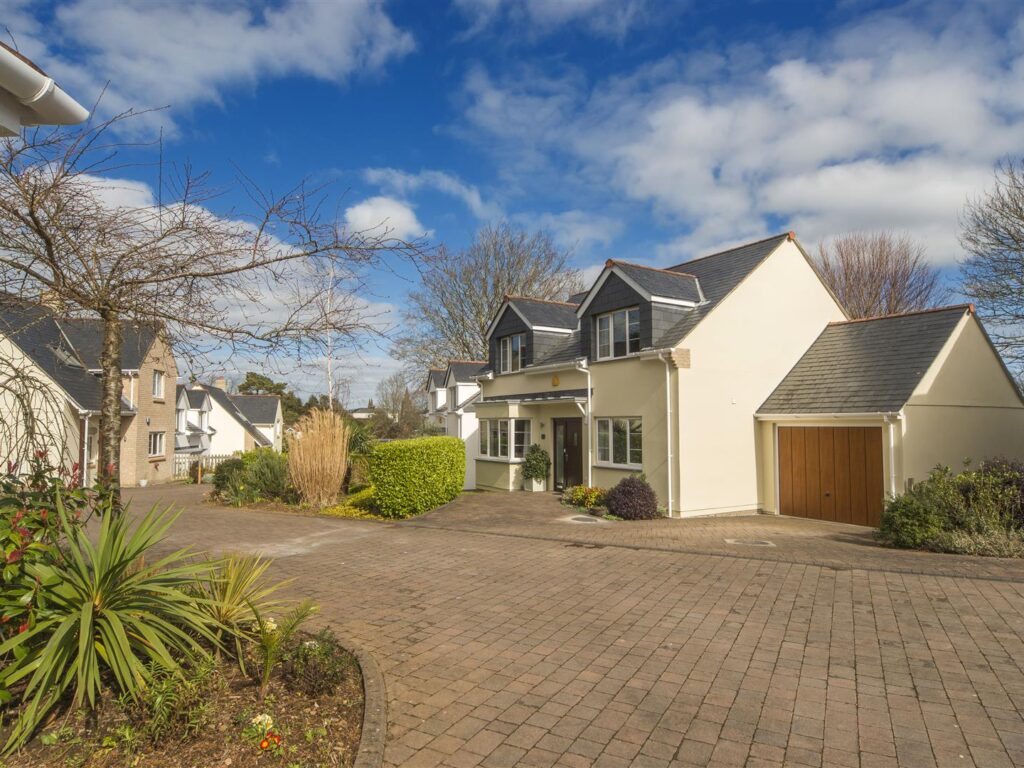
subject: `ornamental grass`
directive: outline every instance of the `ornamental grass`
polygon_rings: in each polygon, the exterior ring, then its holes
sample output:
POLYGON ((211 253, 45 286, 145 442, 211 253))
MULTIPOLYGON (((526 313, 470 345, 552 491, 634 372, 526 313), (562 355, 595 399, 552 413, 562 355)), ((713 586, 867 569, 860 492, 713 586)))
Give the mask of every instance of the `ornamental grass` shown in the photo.
POLYGON ((304 504, 319 508, 330 506, 337 502, 348 467, 349 449, 349 429, 341 413, 315 408, 295 424, 296 435, 290 439, 288 450, 288 469, 291 481, 304 504))

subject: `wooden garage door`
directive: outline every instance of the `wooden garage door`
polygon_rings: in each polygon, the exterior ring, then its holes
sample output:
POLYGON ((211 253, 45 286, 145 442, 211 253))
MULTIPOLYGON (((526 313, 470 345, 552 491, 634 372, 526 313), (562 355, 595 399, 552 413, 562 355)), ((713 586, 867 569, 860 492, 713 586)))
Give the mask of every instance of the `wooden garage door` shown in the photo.
POLYGON ((871 526, 879 526, 884 493, 882 455, 882 431, 880 427, 778 427, 779 500, 781 514, 871 526))

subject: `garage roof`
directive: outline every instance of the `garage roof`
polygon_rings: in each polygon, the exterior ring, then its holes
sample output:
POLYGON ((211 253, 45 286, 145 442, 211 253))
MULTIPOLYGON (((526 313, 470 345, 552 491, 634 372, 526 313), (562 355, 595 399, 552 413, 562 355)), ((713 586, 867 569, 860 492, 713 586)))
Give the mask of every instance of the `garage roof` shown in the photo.
POLYGON ((973 311, 969 304, 904 314, 830 323, 759 409, 759 414, 864 413, 883 413, 899 411, 910 397, 965 313, 973 311))

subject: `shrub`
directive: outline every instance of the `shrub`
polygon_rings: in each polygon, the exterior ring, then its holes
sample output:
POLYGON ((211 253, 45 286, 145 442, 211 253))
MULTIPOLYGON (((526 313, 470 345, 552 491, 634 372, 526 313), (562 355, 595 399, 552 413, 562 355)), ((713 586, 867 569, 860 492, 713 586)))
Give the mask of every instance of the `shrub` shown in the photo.
POLYGON ((337 640, 331 630, 325 628, 310 639, 296 643, 285 655, 284 677, 288 685, 293 689, 314 697, 333 693, 344 680, 353 670, 353 660, 337 640))
POLYGON ((533 444, 526 450, 523 468, 523 477, 527 480, 541 480, 546 481, 548 476, 551 464, 551 460, 547 451, 537 444, 533 444))
POLYGON ((289 441, 288 466, 290 478, 303 503, 320 508, 332 505, 336 502, 348 470, 349 446, 349 429, 345 418, 337 412, 315 408, 296 423, 296 436, 289 441))
POLYGON ((269 448, 249 452, 243 456, 243 460, 246 464, 245 479, 256 495, 264 499, 285 500, 291 495, 292 491, 289 481, 288 460, 284 455, 269 448))
POLYGON ((948 467, 936 467, 927 478, 902 495, 888 501, 883 512, 879 532, 880 538, 895 546, 910 548, 924 548, 969 554, 1005 555, 1020 550, 1022 509, 1021 488, 1024 483, 1024 472, 1019 464, 999 459, 983 462, 978 469, 954 475, 948 467))
POLYGON ((934 540, 944 528, 947 521, 927 494, 919 490, 925 483, 921 483, 913 490, 887 502, 881 517, 879 533, 882 538, 897 547, 910 548, 924 547, 934 540))
POLYGON ((223 461, 216 467, 213 479, 214 491, 219 496, 223 496, 228 493, 231 486, 236 486, 241 483, 241 478, 244 474, 246 468, 243 459, 239 458, 230 458, 223 461))
POLYGON ((657 498, 655 492, 645 480, 637 476, 629 476, 624 478, 606 493, 606 505, 610 513, 624 520, 648 520, 660 517, 657 498))
POLYGON ((424 437, 378 444, 373 450, 370 463, 370 478, 375 490, 377 510, 385 517, 398 518, 421 513, 446 503, 457 497, 462 490, 465 474, 465 445, 458 437, 424 437))
POLYGON ((583 508, 595 508, 605 506, 607 491, 598 487, 591 487, 580 485, 568 487, 564 490, 561 498, 561 502, 566 505, 583 508))
POLYGON ((135 725, 137 734, 150 743, 157 743, 168 737, 194 737, 210 725, 211 712, 210 695, 222 682, 216 665, 211 659, 202 659, 180 671, 172 671, 150 665, 150 682, 136 698, 122 697, 120 704, 124 712, 135 725))
POLYGON ((360 509, 371 511, 376 507, 376 501, 375 490, 373 486, 370 486, 350 495, 345 499, 346 505, 360 509))
POLYGON ((34 582, 38 597, 35 615, 27 628, 0 644, 0 658, 10 657, 0 671, 0 691, 18 686, 23 707, 3 751, 10 752, 23 744, 66 691, 73 689, 73 705, 96 707, 103 684, 111 681, 121 694, 135 699, 151 681, 153 668, 178 672, 181 660, 204 654, 196 638, 215 639, 210 618, 199 609, 189 588, 210 566, 185 560, 185 550, 147 562, 144 556, 161 541, 174 519, 167 510, 154 509, 130 529, 128 514, 104 514, 94 544, 81 526, 73 526, 57 497, 62 536, 61 549, 27 568, 26 578, 34 582))

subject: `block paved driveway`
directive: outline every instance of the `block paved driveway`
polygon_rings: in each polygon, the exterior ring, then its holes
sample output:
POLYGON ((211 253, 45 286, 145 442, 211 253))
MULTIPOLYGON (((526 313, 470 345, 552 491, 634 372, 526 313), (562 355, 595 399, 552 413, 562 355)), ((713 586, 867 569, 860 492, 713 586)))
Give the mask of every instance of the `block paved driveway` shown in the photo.
POLYGON ((289 589, 319 601, 323 618, 375 655, 385 674, 389 711, 385 764, 399 766, 914 766, 1024 766, 1024 566, 1019 562, 894 552, 875 546, 865 529, 802 520, 756 517, 645 523, 576 523, 549 495, 471 494, 421 519, 395 524, 326 519, 263 511, 226 509, 203 503, 194 486, 134 491, 136 508, 163 500, 185 508, 171 535, 174 543, 221 551, 261 551, 275 558, 274 573, 295 579, 289 589))

